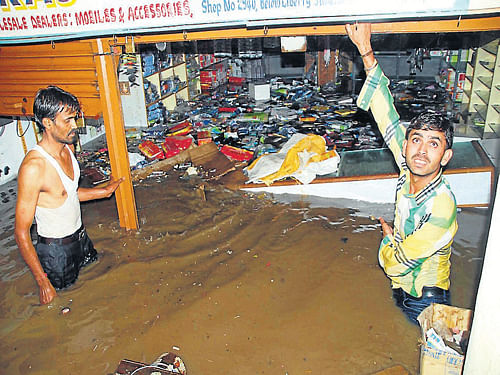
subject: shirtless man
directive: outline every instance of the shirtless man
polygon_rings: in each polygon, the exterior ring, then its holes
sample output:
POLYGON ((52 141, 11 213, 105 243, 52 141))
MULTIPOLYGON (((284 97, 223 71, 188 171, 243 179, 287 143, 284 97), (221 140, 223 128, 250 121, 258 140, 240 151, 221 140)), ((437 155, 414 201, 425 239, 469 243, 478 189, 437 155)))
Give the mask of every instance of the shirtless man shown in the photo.
POLYGON ((97 259, 97 253, 81 221, 80 201, 87 201, 111 196, 123 180, 112 179, 105 187, 91 188, 78 188, 80 173, 79 167, 73 152, 73 145, 77 139, 76 120, 80 112, 80 104, 75 96, 55 86, 50 86, 38 91, 34 101, 33 110, 36 121, 43 135, 41 140, 25 157, 20 167, 18 177, 18 196, 15 221, 15 238, 21 254, 31 271, 39 287, 39 299, 41 304, 50 303, 56 295, 56 289, 61 289, 75 283, 81 268, 97 259), (37 224, 38 240, 35 251, 30 233, 34 217, 37 224))

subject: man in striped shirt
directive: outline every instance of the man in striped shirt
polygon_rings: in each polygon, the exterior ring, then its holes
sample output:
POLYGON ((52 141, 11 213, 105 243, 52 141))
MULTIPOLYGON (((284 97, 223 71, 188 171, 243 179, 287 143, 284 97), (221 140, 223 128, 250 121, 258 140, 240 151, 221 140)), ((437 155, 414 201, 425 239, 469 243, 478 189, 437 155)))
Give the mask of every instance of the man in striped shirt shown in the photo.
POLYGON ((428 111, 421 114, 412 120, 407 129, 402 125, 389 89, 389 80, 383 73, 374 56, 371 45, 371 24, 366 24, 346 25, 346 31, 361 55, 367 76, 357 102, 358 106, 365 110, 370 109, 384 139, 394 156, 400 170, 396 191, 395 217, 393 229, 380 217, 383 235, 379 250, 379 263, 391 281, 395 302, 405 313, 412 322, 417 323, 417 317, 423 309, 432 303, 450 304, 449 283, 451 246, 458 227, 456 219, 456 201, 448 183, 442 175, 442 170, 452 157, 453 127, 449 120, 440 114, 428 111))

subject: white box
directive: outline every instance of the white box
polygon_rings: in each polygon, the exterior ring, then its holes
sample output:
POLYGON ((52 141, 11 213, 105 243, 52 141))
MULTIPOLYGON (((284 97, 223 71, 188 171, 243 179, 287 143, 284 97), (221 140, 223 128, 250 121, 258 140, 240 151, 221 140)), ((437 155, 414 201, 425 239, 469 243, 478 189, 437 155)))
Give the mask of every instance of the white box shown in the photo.
POLYGON ((269 100, 270 98, 270 84, 268 83, 255 83, 251 82, 253 83, 249 83, 249 93, 252 98, 257 101, 260 100, 269 100))

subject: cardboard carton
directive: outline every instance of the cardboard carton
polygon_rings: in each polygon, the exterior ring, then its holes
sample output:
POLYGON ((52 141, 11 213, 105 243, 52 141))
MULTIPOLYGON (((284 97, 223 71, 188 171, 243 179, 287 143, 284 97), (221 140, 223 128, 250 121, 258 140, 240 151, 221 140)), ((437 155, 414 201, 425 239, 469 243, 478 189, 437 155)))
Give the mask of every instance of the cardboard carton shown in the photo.
POLYGON ((426 333, 432 328, 440 325, 454 332, 461 332, 468 334, 470 327, 472 314, 471 310, 450 306, 438 304, 432 304, 422 311, 418 318, 421 328, 423 343, 421 347, 420 366, 420 375, 461 375, 463 365, 464 355, 460 353, 452 353, 452 350, 448 351, 438 349, 428 342, 426 333))

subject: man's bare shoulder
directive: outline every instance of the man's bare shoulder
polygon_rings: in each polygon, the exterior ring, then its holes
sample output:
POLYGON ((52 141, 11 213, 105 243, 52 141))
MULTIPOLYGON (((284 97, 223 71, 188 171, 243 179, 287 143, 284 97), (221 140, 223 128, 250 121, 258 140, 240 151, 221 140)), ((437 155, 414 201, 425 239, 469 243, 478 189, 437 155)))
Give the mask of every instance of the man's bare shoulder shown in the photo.
POLYGON ((39 152, 35 150, 30 150, 27 154, 21 164, 18 175, 18 179, 22 180, 26 178, 31 179, 36 178, 38 179, 44 174, 46 166, 46 160, 39 152))

